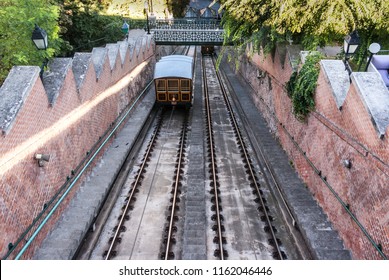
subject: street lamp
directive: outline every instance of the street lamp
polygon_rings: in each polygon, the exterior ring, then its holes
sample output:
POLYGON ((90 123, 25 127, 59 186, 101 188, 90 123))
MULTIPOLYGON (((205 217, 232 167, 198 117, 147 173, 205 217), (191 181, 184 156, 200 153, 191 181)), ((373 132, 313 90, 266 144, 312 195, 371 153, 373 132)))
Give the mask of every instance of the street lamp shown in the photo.
POLYGON ((129 25, 125 20, 121 28, 122 31, 126 36, 127 37, 129 30, 129 25))
MULTIPOLYGON (((38 26, 36 23, 33 31, 31 39, 38 50, 46 50, 48 46, 48 37, 46 31, 38 26)), ((44 69, 47 66, 48 60, 49 59, 45 58, 41 67, 40 73, 40 77, 42 80, 44 69)))
POLYGON ((353 31, 352 33, 347 35, 344 39, 344 44, 345 58, 344 62, 347 72, 348 70, 349 75, 351 75, 351 71, 352 72, 348 62, 349 58, 350 55, 354 54, 356 50, 360 44, 360 39, 358 34, 357 31, 353 31))
POLYGON ((38 50, 46 50, 48 45, 48 39, 47 34, 45 30, 40 28, 37 24, 35 24, 35 28, 33 31, 32 36, 31 38, 33 42, 38 50))
POLYGON ((365 69, 365 73, 368 69, 368 67, 374 54, 376 54, 380 51, 381 47, 378 43, 372 43, 369 47, 368 49, 370 53, 370 55, 365 69))
POLYGON ((144 9, 146 14, 147 26, 147 34, 150 34, 149 19, 148 15, 149 9, 148 1, 145 1, 144 4, 144 9))

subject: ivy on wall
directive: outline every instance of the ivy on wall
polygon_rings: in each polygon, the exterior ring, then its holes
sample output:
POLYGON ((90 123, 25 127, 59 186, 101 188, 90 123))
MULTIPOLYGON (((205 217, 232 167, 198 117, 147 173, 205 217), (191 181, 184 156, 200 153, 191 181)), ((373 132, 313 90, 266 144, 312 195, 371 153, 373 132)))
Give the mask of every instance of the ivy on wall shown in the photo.
POLYGON ((319 63, 323 56, 318 52, 310 52, 307 56, 304 64, 300 70, 293 73, 290 78, 286 85, 287 90, 288 94, 292 101, 293 108, 293 112, 297 119, 304 121, 310 112, 315 108, 314 96, 320 69, 319 63))

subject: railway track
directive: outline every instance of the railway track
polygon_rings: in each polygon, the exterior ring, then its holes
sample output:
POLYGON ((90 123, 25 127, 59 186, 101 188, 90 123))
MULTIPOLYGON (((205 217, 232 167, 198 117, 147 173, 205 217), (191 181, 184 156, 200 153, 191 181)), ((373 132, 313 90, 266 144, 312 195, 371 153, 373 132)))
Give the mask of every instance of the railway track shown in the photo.
POLYGON ((186 115, 182 126, 182 130, 181 134, 180 139, 179 149, 177 153, 175 179, 172 185, 172 191, 171 205, 169 206, 170 214, 168 217, 168 224, 165 231, 166 235, 163 240, 165 245, 164 250, 161 254, 161 259, 167 260, 172 259, 176 256, 171 250, 172 245, 176 243, 176 238, 175 240, 174 233, 178 231, 175 223, 178 219, 176 212, 180 209, 178 204, 180 201, 179 195, 182 193, 180 189, 182 185, 181 181, 182 181, 184 162, 186 144, 187 136, 187 115, 186 115))
POLYGON ((227 251, 223 248, 223 244, 226 243, 226 239, 223 236, 224 227, 222 223, 223 217, 221 214, 222 209, 221 207, 219 195, 220 192, 219 187, 217 172, 216 156, 214 140, 213 135, 213 130, 211 109, 210 104, 209 89, 207 81, 207 76, 206 67, 203 58, 202 63, 203 75, 205 104, 206 118, 207 138, 208 150, 208 156, 210 160, 210 180, 212 199, 213 204, 212 209, 216 213, 212 216, 212 220, 216 221, 216 224, 212 227, 216 234, 214 241, 217 245, 217 249, 215 249, 214 256, 218 256, 223 261, 228 255, 227 251))
MULTIPOLYGON (((295 259, 301 257, 295 248, 281 217, 271 192, 263 175, 257 158, 252 158, 253 152, 246 131, 241 129, 242 123, 236 114, 235 107, 230 101, 231 93, 225 84, 225 78, 216 72, 213 56, 201 57, 202 76, 204 96, 204 119, 192 119, 191 111, 177 108, 163 109, 150 118, 148 132, 144 132, 141 142, 136 149, 141 151, 138 155, 134 153, 129 156, 131 163, 126 168, 127 179, 122 183, 120 194, 113 196, 112 201, 116 199, 116 205, 107 208, 94 241, 87 248, 88 253, 84 253, 84 259, 181 259, 184 249, 184 218, 191 215, 190 211, 197 211, 198 207, 186 206, 188 188, 186 174, 190 160, 187 159, 187 142, 191 129, 191 121, 204 122, 206 138, 204 142, 206 153, 205 177, 204 182, 209 187, 205 194, 206 235, 205 243, 199 246, 206 249, 206 259, 295 259)), ((184 47, 180 52, 184 54, 190 49, 184 47)))
POLYGON ((124 223, 127 220, 129 220, 129 211, 133 209, 133 204, 136 199, 135 194, 139 191, 138 187, 139 187, 144 177, 143 173, 146 171, 147 163, 149 160, 162 126, 162 118, 160 117, 155 128, 154 132, 148 145, 141 164, 131 188, 128 192, 128 196, 126 197, 124 206, 122 208, 122 212, 119 217, 119 222, 115 227, 113 236, 110 238, 108 250, 104 252, 104 256, 105 260, 109 259, 116 256, 117 252, 114 248, 121 242, 120 233, 126 230, 124 223))
MULTIPOLYGON (((212 226, 216 233, 214 241, 217 245, 214 255, 222 259, 228 258, 228 252, 227 247, 234 247, 225 245, 235 240, 229 241, 222 233, 227 230, 227 225, 223 225, 223 221, 234 219, 226 214, 222 215, 222 207, 232 209, 236 206, 229 201, 222 203, 223 192, 234 186, 226 181, 226 186, 222 187, 219 181, 219 176, 228 177, 228 172, 232 173, 225 168, 227 171, 222 171, 217 165, 222 162, 229 155, 223 152, 217 154, 215 147, 223 145, 221 141, 227 141, 219 137, 219 142, 215 142, 214 130, 221 134, 220 128, 225 131, 222 133, 231 133, 235 139, 235 149, 229 148, 230 151, 239 150, 241 160, 237 159, 233 164, 238 169, 244 170, 246 175, 236 173, 235 176, 245 179, 240 181, 242 186, 248 185, 252 188, 252 192, 255 196, 255 202, 259 206, 251 205, 259 210, 263 230, 260 234, 265 239, 266 246, 270 245, 272 248, 271 258, 278 259, 285 259, 286 255, 281 248, 281 241, 276 235, 277 230, 272 222, 274 218, 269 212, 266 198, 264 198, 258 176, 259 173, 254 165, 244 139, 240 130, 238 122, 234 112, 225 87, 219 73, 215 71, 215 60, 211 57, 203 57, 203 79, 204 81, 206 114, 208 138, 208 156, 210 160, 210 177, 212 209, 215 213, 211 218, 217 222, 212 226), (208 81, 212 81, 212 85, 208 86, 208 81), (228 122, 222 121, 228 116, 228 122), (218 128, 213 129, 215 123, 218 128), (209 94, 210 90, 214 94, 209 94)), ((248 226, 249 230, 253 232, 253 236, 258 234, 258 226, 252 227, 248 226)), ((255 256, 263 253, 257 252, 255 246, 251 246, 255 256)), ((241 246, 248 248, 249 241, 241 246)), ((236 236, 236 230, 232 228, 233 236, 236 236)), ((240 198, 231 199, 227 195, 227 200, 236 200, 240 198)), ((247 188, 242 187, 242 191, 247 191, 247 188)), ((232 214, 233 210, 225 211, 232 214)), ((239 178, 234 179, 239 181, 239 178)))
POLYGON ((162 108, 156 118, 153 131, 148 133, 148 143, 144 143, 142 148, 144 152, 137 157, 135 166, 129 175, 115 206, 112 210, 98 241, 90 256, 91 259, 172 259, 181 252, 175 248, 178 218, 177 213, 179 209, 180 196, 185 164, 185 145, 187 126, 187 111, 179 109, 166 109, 162 108))

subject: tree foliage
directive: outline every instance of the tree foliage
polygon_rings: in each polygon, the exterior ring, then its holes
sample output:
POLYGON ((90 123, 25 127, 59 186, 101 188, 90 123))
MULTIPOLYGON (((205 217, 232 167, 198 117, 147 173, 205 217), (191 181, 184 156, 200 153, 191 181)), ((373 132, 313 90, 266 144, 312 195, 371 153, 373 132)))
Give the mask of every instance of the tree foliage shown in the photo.
POLYGON ((90 51, 93 47, 120 40, 124 36, 121 32, 122 18, 119 16, 106 16, 102 14, 107 5, 111 3, 111 0, 0 0, 0 86, 8 74, 13 65, 34 65, 41 66, 44 59, 48 59, 55 56, 70 56, 76 51, 90 51), (35 23, 48 33, 48 49, 45 51, 38 51, 32 42, 31 37, 35 23))
POLYGON ((291 76, 289 81, 286 86, 288 91, 288 95, 292 98, 293 114, 300 120, 304 120, 307 115, 315 108, 314 95, 316 88, 318 77, 320 70, 319 63, 322 58, 321 54, 317 52, 311 52, 306 58, 306 60, 299 72, 294 72, 291 76))
POLYGON ((222 6, 225 10, 224 25, 227 32, 227 39, 238 45, 247 40, 256 41, 266 49, 270 49, 274 46, 274 42, 292 40, 297 43, 302 43, 307 50, 315 50, 317 46, 342 41, 344 36, 354 30, 358 30, 363 42, 369 43, 373 40, 385 44, 389 44, 389 8, 389 0, 289 0, 245 0, 241 1, 229 0, 224 0, 222 6))
POLYGON ((172 13, 175 18, 182 18, 184 17, 187 5, 189 5, 190 0, 166 0, 168 9, 172 12, 172 13))
POLYGON ((44 59, 58 54, 62 41, 59 37, 59 28, 57 22, 59 11, 53 0, 1 0, 0 5, 0 86, 13 65, 41 65, 44 59), (37 24, 46 31, 48 35, 49 45, 47 51, 38 51, 31 40, 32 33, 34 29, 34 24, 37 24))
MULTIPOLYGON (((389 0, 244 0, 240 1, 230 0, 223 0, 222 7, 225 11, 223 18, 223 23, 225 31, 225 43, 233 43, 238 54, 244 51, 249 41, 257 52, 261 50, 267 53, 271 53, 277 44, 283 42, 292 42, 303 45, 306 50, 316 50, 318 46, 323 46, 329 44, 342 44, 344 36, 356 29, 360 35, 362 44, 356 57, 358 63, 364 61, 367 54, 367 48, 373 41, 380 43, 383 48, 389 48, 389 0)), ((287 86, 290 97, 291 96, 295 115, 300 119, 304 119, 307 114, 314 108, 313 94, 316 86, 318 74, 318 56, 312 54, 307 60, 301 70, 297 73, 293 74, 287 86)))
POLYGON ((106 45, 104 44, 114 42, 122 39, 123 35, 121 31, 121 26, 123 23, 121 16, 112 16, 104 15, 103 12, 109 2, 100 0, 57 0, 58 4, 61 8, 60 24, 61 30, 61 35, 67 44, 62 46, 62 54, 66 56, 70 56, 76 51, 90 51, 93 47, 106 45))

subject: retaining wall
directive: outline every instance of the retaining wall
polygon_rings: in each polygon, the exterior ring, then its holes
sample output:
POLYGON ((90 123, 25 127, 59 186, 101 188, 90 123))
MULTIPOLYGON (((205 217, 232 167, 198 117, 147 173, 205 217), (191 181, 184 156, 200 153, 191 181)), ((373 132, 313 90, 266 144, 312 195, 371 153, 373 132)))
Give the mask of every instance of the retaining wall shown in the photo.
MULTIPOLYGON (((136 30, 129 33, 128 39, 102 48, 94 48, 91 53, 76 53, 73 58, 55 58, 49 64, 41 79, 39 75, 40 68, 32 66, 15 66, 0 89, 0 129, 2 133, 0 141, 0 256, 5 256, 9 249, 10 243, 14 244, 52 197, 67 180, 73 177, 72 171, 76 168, 93 146, 122 112, 152 78, 155 61, 155 46, 150 35, 146 35, 144 31, 136 30), (34 156, 38 153, 50 155, 50 159, 40 167, 34 156)), ((44 227, 22 258, 30 258, 36 248, 47 234, 71 199, 77 185, 44 227)), ((16 249, 21 248, 32 234, 28 234, 16 249)), ((14 252, 9 258, 14 258, 14 252)))
POLYGON ((270 129, 278 139, 290 158, 290 162, 296 169, 318 202, 327 213, 334 226, 338 230, 346 245, 352 252, 354 259, 383 259, 355 221, 356 220, 364 227, 377 247, 381 246, 384 254, 389 255, 389 100, 389 92, 382 80, 376 73, 352 73, 350 79, 341 60, 322 60, 320 64, 321 68, 315 96, 316 108, 303 123, 293 116, 291 102, 284 87, 290 76, 299 66, 300 47, 296 46, 285 46, 278 48, 274 56, 254 53, 249 48, 247 52, 251 55, 243 56, 239 71, 246 81, 252 86, 255 103, 267 120, 270 129), (351 163, 351 167, 347 167, 347 161, 351 163))

